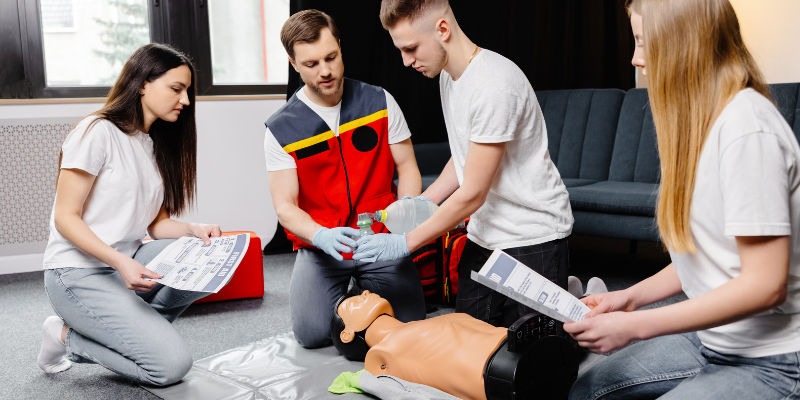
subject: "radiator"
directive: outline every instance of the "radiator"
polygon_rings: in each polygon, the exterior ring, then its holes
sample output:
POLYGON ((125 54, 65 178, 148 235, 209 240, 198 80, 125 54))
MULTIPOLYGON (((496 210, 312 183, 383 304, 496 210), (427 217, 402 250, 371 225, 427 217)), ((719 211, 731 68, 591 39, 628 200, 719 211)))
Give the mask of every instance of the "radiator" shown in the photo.
POLYGON ((53 205, 60 149, 72 125, 82 117, 68 118, 0 119, 0 257, 26 254, 43 253, 49 234, 49 221, 53 205))

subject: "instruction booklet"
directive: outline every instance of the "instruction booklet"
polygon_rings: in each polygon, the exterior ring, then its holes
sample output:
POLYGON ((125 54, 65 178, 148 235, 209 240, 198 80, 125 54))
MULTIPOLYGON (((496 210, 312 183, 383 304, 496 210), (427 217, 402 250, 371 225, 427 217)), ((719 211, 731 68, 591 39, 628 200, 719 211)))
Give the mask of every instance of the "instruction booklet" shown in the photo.
POLYGON ((210 238, 211 244, 206 246, 201 239, 193 237, 183 237, 178 239, 163 250, 151 261, 144 267, 164 276, 160 279, 149 279, 173 288, 192 291, 217 293, 232 277, 249 246, 249 234, 238 234, 236 235, 210 238))
POLYGON ((499 249, 496 249, 484 265, 478 272, 472 271, 471 276, 473 280, 505 295, 543 314, 562 322, 567 323, 581 321, 590 309, 570 293, 553 282, 545 278, 499 249))

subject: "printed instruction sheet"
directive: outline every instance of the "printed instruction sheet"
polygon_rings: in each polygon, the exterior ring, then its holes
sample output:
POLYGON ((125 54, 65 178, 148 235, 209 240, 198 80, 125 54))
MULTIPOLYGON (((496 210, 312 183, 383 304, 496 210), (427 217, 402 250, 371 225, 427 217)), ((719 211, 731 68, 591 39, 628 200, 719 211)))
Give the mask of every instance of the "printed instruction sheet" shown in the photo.
POLYGON ((472 271, 471 276, 473 280, 505 295, 543 314, 565 323, 581 321, 590 309, 566 290, 532 270, 501 250, 497 248, 484 265, 478 272, 472 271))
POLYGON ((230 280, 249 246, 249 234, 239 234, 231 236, 224 236, 211 238, 211 246, 206 246, 201 239, 192 237, 182 237, 171 244, 155 257, 146 268, 164 276, 160 279, 150 279, 170 287, 183 290, 216 293, 230 280))

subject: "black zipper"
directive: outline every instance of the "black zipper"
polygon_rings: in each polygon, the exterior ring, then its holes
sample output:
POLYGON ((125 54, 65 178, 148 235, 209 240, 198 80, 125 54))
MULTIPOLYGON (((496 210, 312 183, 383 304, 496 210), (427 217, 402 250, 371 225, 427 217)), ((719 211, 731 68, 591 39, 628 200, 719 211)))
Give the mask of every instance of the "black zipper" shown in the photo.
POLYGON ((337 138, 339 146, 340 154, 342 161, 344 169, 346 181, 347 188, 347 192, 349 208, 349 213, 348 218, 344 226, 349 226, 349 222, 352 217, 353 209, 350 190, 349 187, 349 179, 347 171, 346 165, 343 154, 341 138, 337 134, 337 138))

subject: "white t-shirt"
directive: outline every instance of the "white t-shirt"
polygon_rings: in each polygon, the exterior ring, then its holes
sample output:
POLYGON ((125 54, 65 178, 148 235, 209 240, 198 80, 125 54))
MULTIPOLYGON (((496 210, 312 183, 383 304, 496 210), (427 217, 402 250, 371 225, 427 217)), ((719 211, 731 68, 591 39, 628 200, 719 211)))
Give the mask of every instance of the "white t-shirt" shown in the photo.
POLYGON ((485 249, 505 249, 538 244, 566 237, 571 233, 573 219, 567 190, 549 156, 546 125, 534 92, 524 73, 511 61, 496 53, 485 49, 476 55, 461 77, 455 82, 445 70, 440 73, 440 91, 445 121, 453 160, 459 184, 463 184, 464 167, 470 143, 495 143, 508 142, 504 156, 485 203, 472 215, 468 229, 468 238, 485 249))
MULTIPOLYGON (((670 253, 685 293, 690 298, 697 297, 726 283, 741 274, 741 262, 735 240, 736 236, 791 236, 791 251, 787 301, 781 307, 736 322, 698 332, 699 337, 705 346, 720 353, 749 357, 761 357, 800 351, 800 270, 800 176, 800 149, 791 129, 772 103, 752 88, 738 93, 714 123, 700 157, 690 213, 692 237, 697 250, 696 254, 670 253)), ((748 302, 748 293, 741 293, 741 302, 748 302)))
MULTIPOLYGON (((80 169, 97 177, 85 202, 82 219, 103 242, 126 256, 132 257, 141 245, 148 226, 155 218, 163 205, 164 193, 162 178, 156 166, 152 140, 147 134, 140 132, 130 135, 125 134, 109 121, 101 119, 86 133, 87 126, 97 117, 88 117, 79 123, 68 135, 62 147, 62 158, 61 169, 80 169)), ((55 229, 54 213, 51 213, 49 239, 44 256, 44 269, 73 267, 78 268, 108 267, 104 263, 74 246, 55 229)))
MULTIPOLYGON (((388 117, 388 144, 395 144, 404 141, 412 136, 408 127, 401 109, 393 97, 385 89, 388 117)), ((296 164, 293 157, 287 153, 280 145, 268 127, 266 130, 264 148, 266 157, 267 171, 276 171, 296 168, 296 164)), ((341 106, 341 101, 336 105, 332 107, 327 107, 321 106, 311 101, 306 94, 305 87, 296 93, 297 98, 305 104, 323 119, 335 135, 339 136, 339 121, 341 106)))

